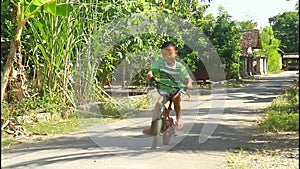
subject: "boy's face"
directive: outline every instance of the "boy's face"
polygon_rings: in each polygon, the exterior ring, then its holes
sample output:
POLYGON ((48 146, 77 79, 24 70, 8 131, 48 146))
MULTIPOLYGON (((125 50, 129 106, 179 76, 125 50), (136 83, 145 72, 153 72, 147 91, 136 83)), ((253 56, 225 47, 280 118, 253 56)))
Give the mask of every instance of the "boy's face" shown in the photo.
POLYGON ((162 55, 164 59, 167 63, 174 62, 176 55, 177 57, 177 52, 175 48, 171 46, 167 46, 169 47, 166 47, 162 49, 162 55))

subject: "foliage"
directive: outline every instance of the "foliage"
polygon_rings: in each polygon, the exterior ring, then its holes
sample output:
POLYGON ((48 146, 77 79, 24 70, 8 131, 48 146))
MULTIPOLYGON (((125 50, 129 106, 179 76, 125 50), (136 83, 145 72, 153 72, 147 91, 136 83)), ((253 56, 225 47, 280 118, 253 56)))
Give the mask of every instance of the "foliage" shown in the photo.
POLYGON ((226 77, 226 79, 232 79, 230 78, 238 79, 239 75, 239 57, 240 51, 239 42, 241 37, 241 33, 237 26, 236 25, 235 21, 232 21, 230 16, 229 13, 222 8, 220 8, 219 11, 219 15, 213 23, 213 29, 209 31, 204 30, 205 34, 209 37, 212 43, 216 49, 225 69, 226 77))
MULTIPOLYGON (((6 93, 8 96, 13 88, 8 88, 8 84, 12 81, 11 78, 16 78, 17 81, 21 81, 21 85, 17 84, 19 86, 17 90, 21 93, 19 98, 23 97, 29 97, 27 91, 27 83, 25 86, 27 79, 23 77, 24 73, 21 40, 22 32, 27 22, 42 10, 58 16, 58 15, 65 16, 68 14, 68 4, 57 4, 55 0, 33 0, 29 2, 24 0, 17 0, 15 1, 11 1, 13 5, 13 11, 14 17, 11 18, 16 22, 16 30, 13 35, 13 38, 10 43, 9 53, 8 54, 3 69, 1 73, 1 104, 4 99, 6 93), (16 76, 16 72, 18 75, 20 76, 16 76)), ((17 82, 11 82, 14 83, 19 83, 17 82)))
POLYGON ((17 141, 14 139, 8 139, 2 140, 1 138, 1 149, 4 148, 9 147, 11 145, 15 144, 17 141))
POLYGON ((274 36, 275 38, 281 40, 280 49, 287 53, 290 52, 299 52, 299 14, 298 10, 294 12, 285 12, 269 18, 270 25, 271 25, 274 32, 274 36))
MULTIPOLYGON (((29 112, 39 108, 48 109, 45 111, 57 114, 70 106, 74 106, 95 101, 104 101, 107 96, 103 89, 104 85, 116 82, 118 72, 126 63, 131 68, 126 74, 125 80, 135 85, 148 83, 145 75, 150 66, 160 55, 160 47, 166 40, 172 40, 177 44, 179 52, 178 60, 186 63, 188 67, 194 70, 206 59, 213 60, 216 56, 209 52, 208 39, 212 42, 220 57, 223 65, 208 65, 211 67, 215 66, 225 68, 227 78, 237 78, 239 69, 239 47, 240 29, 227 12, 221 11, 217 19, 210 14, 205 16, 207 5, 201 5, 196 1, 183 1, 179 0, 169 1, 160 1, 152 0, 145 2, 144 0, 132 1, 123 0, 109 1, 92 0, 75 3, 57 3, 49 0, 43 1, 33 0, 26 4, 24 12, 28 15, 33 12, 26 22, 22 36, 22 49, 23 61, 29 80, 29 94, 39 96, 23 101, 13 101, 7 105, 8 109, 5 113, 7 117, 25 115, 29 112), (163 27, 154 32, 155 25, 150 25, 148 33, 141 34, 130 32, 122 33, 127 30, 126 23, 114 31, 113 27, 117 21, 128 22, 139 25, 146 19, 158 20, 169 25, 180 36, 176 37, 166 33, 168 29, 163 27), (174 15, 191 24, 175 25, 164 21, 173 19, 174 15), (195 31, 201 31, 208 37, 196 36, 195 31), (60 108, 54 107, 54 103, 58 103, 60 108), (18 110, 11 110, 14 105, 18 110), (192 49, 202 49, 196 52, 192 49), (114 42, 112 46, 109 42, 114 42)), ((2 22, 4 33, 0 36, 12 40, 17 22, 12 21, 10 12, 15 4, 5 2, 1 9, 7 8, 10 10, 2 10, 3 17, 2 22)), ((107 107, 109 114, 119 116, 118 111, 112 104, 107 107)))
POLYGON ((249 30, 253 30, 258 26, 257 22, 253 22, 253 20, 247 20, 245 21, 239 21, 235 22, 237 23, 237 26, 240 30, 245 31, 249 30))
MULTIPOLYGON (((16 99, 8 104, 7 102, 3 101, 2 107, 1 108, 2 112, 1 113, 3 118, 6 119, 13 118, 18 121, 19 119, 16 117, 23 116, 30 116, 32 121, 37 121, 37 114, 41 113, 41 112, 50 114, 50 119, 48 120, 53 120, 53 121, 61 119, 65 119, 69 117, 68 116, 73 114, 73 110, 69 107, 67 103, 63 102, 59 95, 46 95, 48 96, 31 98, 24 101, 21 101, 16 99)), ((22 123, 21 121, 18 122, 22 123)))
POLYGON ((31 75, 31 86, 34 90, 30 92, 37 92, 42 96, 47 93, 63 93, 62 100, 75 105, 73 96, 71 92, 72 86, 73 74, 74 70, 73 66, 76 62, 76 57, 79 53, 79 49, 85 44, 89 35, 85 35, 83 25, 79 24, 78 18, 81 13, 74 10, 66 17, 56 16, 43 12, 42 12, 34 18, 28 23, 30 30, 28 37, 29 43, 25 44, 28 49, 28 70, 31 75))
MULTIPOLYGON (((8 54, 9 43, 10 41, 13 37, 15 33, 16 26, 15 17, 15 12, 13 9, 13 3, 12 3, 9 1, 5 0, 1 0, 1 61, 1 65, 4 65, 5 62, 8 54), (2 42, 3 39, 4 42, 2 42), (3 45, 4 44, 6 45, 3 45)), ((1 73, 3 69, 3 66, 1 66, 1 73)))
POLYGON ((264 131, 298 131, 299 127, 299 95, 297 89, 290 89, 285 92, 285 94, 279 97, 273 101, 271 106, 266 110, 266 114, 261 121, 259 125, 260 129, 264 131))
POLYGON ((274 37, 274 36, 272 28, 273 27, 267 26, 262 30, 261 35, 262 49, 258 51, 259 54, 263 56, 266 56, 268 60, 268 71, 271 72, 276 72, 280 71, 280 56, 278 52, 278 48, 280 45, 280 41, 274 37))
POLYGON ((279 113, 275 111, 269 111, 269 115, 267 119, 265 120, 268 122, 262 123, 260 124, 260 128, 261 128, 266 131, 270 131, 274 132, 281 131, 298 131, 299 127, 299 122, 298 124, 299 118, 299 114, 293 114, 279 113))
POLYGON ((106 102, 103 106, 103 109, 99 110, 102 112, 100 112, 102 117, 107 118, 107 117, 110 118, 120 118, 120 119, 124 118, 122 114, 120 112, 119 108, 115 105, 110 102, 106 102))
POLYGON ((150 100, 150 96, 148 94, 147 96, 136 100, 132 100, 130 103, 133 108, 133 109, 138 110, 149 110, 151 106, 150 100))

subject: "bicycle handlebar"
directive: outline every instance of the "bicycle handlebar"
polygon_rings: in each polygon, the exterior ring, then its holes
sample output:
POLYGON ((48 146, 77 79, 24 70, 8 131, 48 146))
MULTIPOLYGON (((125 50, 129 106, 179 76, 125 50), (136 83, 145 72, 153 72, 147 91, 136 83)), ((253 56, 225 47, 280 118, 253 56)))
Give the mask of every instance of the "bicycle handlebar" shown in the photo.
POLYGON ((162 85, 176 89, 177 90, 173 93, 175 94, 171 94, 174 96, 178 93, 180 92, 184 94, 185 94, 187 89, 185 85, 184 87, 175 86, 161 82, 156 80, 155 77, 153 77, 149 80, 152 80, 150 81, 156 83, 154 84, 156 88, 157 89, 159 94, 162 95, 160 91, 160 88, 158 84, 162 84, 162 85))

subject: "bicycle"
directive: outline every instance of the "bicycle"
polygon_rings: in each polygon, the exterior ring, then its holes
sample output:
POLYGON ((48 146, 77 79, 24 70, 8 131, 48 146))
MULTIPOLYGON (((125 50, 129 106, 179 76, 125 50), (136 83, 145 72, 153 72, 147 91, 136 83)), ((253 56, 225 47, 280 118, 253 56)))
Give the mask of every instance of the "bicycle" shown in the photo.
POLYGON ((173 103, 172 99, 175 95, 179 93, 186 94, 186 87, 182 87, 174 86, 157 81, 154 77, 151 77, 151 82, 155 87, 160 95, 163 96, 162 106, 160 112, 160 114, 158 118, 153 120, 151 124, 151 130, 152 134, 154 137, 152 144, 151 149, 156 149, 158 142, 159 136, 162 134, 163 145, 168 145, 173 135, 175 136, 176 135, 175 130, 175 124, 173 119, 170 115, 172 104, 173 103), (171 93, 169 92, 164 92, 160 91, 160 87, 159 84, 170 87, 175 89, 175 91, 171 93), (166 102, 169 102, 168 107, 166 107, 166 102))

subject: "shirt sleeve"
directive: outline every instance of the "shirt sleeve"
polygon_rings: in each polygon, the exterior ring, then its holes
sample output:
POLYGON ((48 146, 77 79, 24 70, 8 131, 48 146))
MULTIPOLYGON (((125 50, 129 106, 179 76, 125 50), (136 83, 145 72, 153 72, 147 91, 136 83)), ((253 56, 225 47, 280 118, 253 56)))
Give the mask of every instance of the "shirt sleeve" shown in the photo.
POLYGON ((190 77, 190 76, 186 68, 183 64, 180 64, 180 77, 182 81, 184 81, 188 78, 190 77))
POLYGON ((159 73, 160 67, 164 62, 164 59, 163 58, 159 58, 150 69, 154 74, 155 74, 159 73))

